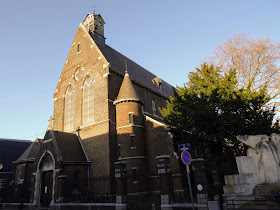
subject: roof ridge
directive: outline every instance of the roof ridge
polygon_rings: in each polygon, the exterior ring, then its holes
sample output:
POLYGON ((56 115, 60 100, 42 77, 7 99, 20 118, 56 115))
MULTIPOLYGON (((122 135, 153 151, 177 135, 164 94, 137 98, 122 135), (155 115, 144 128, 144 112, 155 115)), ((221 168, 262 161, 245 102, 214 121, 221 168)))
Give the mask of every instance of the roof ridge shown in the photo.
POLYGON ((33 141, 32 140, 28 140, 16 139, 2 138, 0 138, 0 141, 15 141, 24 142, 28 142, 32 143, 33 141))

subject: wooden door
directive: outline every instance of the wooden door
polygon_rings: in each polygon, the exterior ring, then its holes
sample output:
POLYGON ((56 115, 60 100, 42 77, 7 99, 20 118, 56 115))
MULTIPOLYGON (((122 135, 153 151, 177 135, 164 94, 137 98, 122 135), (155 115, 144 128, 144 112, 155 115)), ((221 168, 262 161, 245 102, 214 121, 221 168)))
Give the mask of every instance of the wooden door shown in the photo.
POLYGON ((52 202, 52 197, 53 179, 53 171, 44 171, 42 174, 41 190, 41 194, 40 201, 42 207, 49 207, 51 200, 52 202))

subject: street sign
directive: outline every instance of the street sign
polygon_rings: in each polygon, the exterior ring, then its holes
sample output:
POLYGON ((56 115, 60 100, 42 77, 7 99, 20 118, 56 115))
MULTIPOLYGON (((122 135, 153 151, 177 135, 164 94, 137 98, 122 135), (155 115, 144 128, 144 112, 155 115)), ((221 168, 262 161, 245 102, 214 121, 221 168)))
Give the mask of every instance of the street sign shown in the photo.
POLYGON ((192 150, 191 149, 190 143, 185 143, 187 144, 182 144, 178 145, 178 151, 181 152, 188 150, 192 150))
POLYGON ((185 165, 189 165, 191 162, 191 156, 189 152, 187 151, 183 151, 181 154, 181 159, 182 161, 185 165))

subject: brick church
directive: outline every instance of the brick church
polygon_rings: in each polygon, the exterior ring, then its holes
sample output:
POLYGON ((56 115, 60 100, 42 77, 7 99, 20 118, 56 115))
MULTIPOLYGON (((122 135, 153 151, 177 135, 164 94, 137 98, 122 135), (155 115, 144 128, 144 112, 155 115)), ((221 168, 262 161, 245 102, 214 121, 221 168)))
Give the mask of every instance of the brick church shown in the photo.
POLYGON ((156 174, 156 157, 160 155, 169 155, 171 159, 171 167, 175 169, 178 165, 178 161, 175 157, 172 136, 165 128, 162 117, 159 111, 159 107, 164 107, 168 98, 173 95, 173 87, 167 83, 106 44, 104 33, 104 21, 100 14, 88 14, 78 28, 54 93, 54 113, 45 137, 34 142, 16 162, 15 179, 16 184, 29 183, 31 187, 31 202, 36 206, 46 206, 60 201, 64 191, 62 182, 66 179, 81 179, 87 177, 111 177, 112 180, 107 189, 108 193, 114 193, 114 185, 115 161, 126 161, 128 174, 143 173, 156 174))

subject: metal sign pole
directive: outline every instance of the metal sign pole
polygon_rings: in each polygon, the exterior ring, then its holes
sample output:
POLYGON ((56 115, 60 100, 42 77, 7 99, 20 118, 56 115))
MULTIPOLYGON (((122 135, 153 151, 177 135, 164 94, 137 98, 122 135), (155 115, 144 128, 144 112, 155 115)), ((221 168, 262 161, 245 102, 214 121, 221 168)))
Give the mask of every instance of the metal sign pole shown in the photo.
POLYGON ((192 189, 190 179, 190 174, 189 176, 190 172, 189 165, 186 165, 187 175, 189 188, 190 196, 191 197, 192 209, 194 210, 194 204, 193 200, 192 189))

